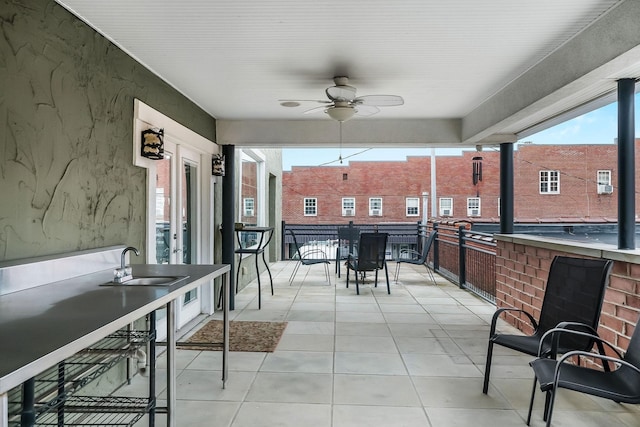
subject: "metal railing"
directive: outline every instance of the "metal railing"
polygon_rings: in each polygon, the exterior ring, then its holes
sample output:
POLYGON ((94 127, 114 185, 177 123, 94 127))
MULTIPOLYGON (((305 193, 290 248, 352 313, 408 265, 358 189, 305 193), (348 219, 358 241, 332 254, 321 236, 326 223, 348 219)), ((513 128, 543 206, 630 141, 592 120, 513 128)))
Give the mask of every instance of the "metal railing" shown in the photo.
POLYGON ((293 230, 300 245, 322 248, 328 252, 328 258, 332 258, 337 244, 337 227, 353 226, 359 228, 362 233, 376 231, 389 233, 389 247, 387 254, 389 259, 396 259, 401 248, 405 246, 420 252, 430 230, 436 230, 437 236, 426 262, 438 273, 449 280, 491 302, 495 302, 495 288, 496 272, 495 268, 496 244, 492 234, 473 231, 468 228, 468 224, 456 224, 452 225, 441 223, 392 223, 370 224, 324 224, 320 225, 300 224, 289 224, 282 222, 282 245, 281 252, 283 260, 291 259, 296 252, 288 230, 293 230))
POLYGON ((432 226, 437 232, 437 237, 434 243, 433 260, 434 269, 441 275, 462 287, 471 291, 491 302, 495 302, 495 291, 496 271, 495 267, 496 255, 496 244, 492 234, 477 232, 467 229, 467 225, 457 225, 451 226, 437 223, 432 226))

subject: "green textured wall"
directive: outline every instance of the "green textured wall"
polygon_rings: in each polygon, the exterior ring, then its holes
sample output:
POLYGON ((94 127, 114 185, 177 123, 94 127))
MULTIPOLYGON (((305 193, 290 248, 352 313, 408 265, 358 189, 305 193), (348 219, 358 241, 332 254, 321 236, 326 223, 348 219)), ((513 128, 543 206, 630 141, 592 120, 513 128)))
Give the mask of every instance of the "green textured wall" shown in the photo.
POLYGON ((132 166, 133 99, 137 98, 208 139, 215 141, 215 120, 103 37, 54 2, 41 0, 0 1, 0 197, 0 260, 10 260, 125 243, 139 247, 144 247, 145 195, 145 170, 132 166))

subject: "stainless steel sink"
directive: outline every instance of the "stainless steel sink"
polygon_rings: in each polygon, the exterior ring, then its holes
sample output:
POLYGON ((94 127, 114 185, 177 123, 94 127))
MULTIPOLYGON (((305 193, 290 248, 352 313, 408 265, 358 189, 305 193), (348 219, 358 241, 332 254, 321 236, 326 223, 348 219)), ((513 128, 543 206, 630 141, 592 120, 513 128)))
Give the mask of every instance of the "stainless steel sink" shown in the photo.
POLYGON ((108 282, 101 285, 102 286, 170 286, 183 279, 187 278, 189 276, 134 276, 133 278, 128 280, 121 283, 112 282, 108 282))

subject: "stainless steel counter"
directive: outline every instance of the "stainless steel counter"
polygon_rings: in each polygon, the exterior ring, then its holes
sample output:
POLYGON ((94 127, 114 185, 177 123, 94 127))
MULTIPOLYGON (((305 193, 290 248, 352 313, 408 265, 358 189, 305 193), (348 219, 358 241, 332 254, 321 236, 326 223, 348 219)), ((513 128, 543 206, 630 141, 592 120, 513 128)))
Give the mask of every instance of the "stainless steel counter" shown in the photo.
MULTIPOLYGON (((13 388, 111 333, 115 332, 152 311, 166 306, 172 313, 174 300, 185 293, 217 277, 225 275, 224 290, 228 289, 229 265, 133 265, 133 274, 141 276, 189 276, 169 287, 155 286, 99 286, 112 280, 113 269, 106 270, 0 296, 0 397, 13 388)), ((172 360, 175 347, 174 322, 168 319, 167 334, 168 354, 172 360)), ((6 403, 0 405, 0 427, 6 415, 3 409, 6 403)), ((226 359, 223 363, 223 386, 227 376, 226 359)), ((228 323, 227 297, 225 299, 225 323, 228 323)), ((175 379, 170 371, 168 380, 175 379)), ((175 394, 168 399, 175 401, 175 394)), ((170 416, 168 425, 173 425, 170 416)), ((173 405, 169 402, 169 413, 173 405)))

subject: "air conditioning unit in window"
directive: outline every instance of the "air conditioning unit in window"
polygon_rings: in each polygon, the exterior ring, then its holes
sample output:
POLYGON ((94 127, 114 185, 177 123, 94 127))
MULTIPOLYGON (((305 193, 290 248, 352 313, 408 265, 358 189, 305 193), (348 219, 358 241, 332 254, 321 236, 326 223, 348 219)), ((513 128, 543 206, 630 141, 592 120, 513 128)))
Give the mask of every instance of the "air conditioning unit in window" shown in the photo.
POLYGON ((442 215, 445 216, 450 216, 451 214, 451 210, 449 209, 443 209, 442 211, 442 215))
POLYGON ((612 194, 613 192, 613 186, 611 185, 607 185, 599 184, 598 187, 598 194, 612 194))
POLYGON ((381 214, 381 210, 377 209, 372 209, 371 212, 371 216, 380 216, 381 214))
POLYGON ((471 216, 478 216, 479 214, 479 209, 472 209, 471 212, 471 216))
POLYGON ((351 209, 345 209, 344 212, 344 216, 353 216, 354 214, 353 210, 351 209))

